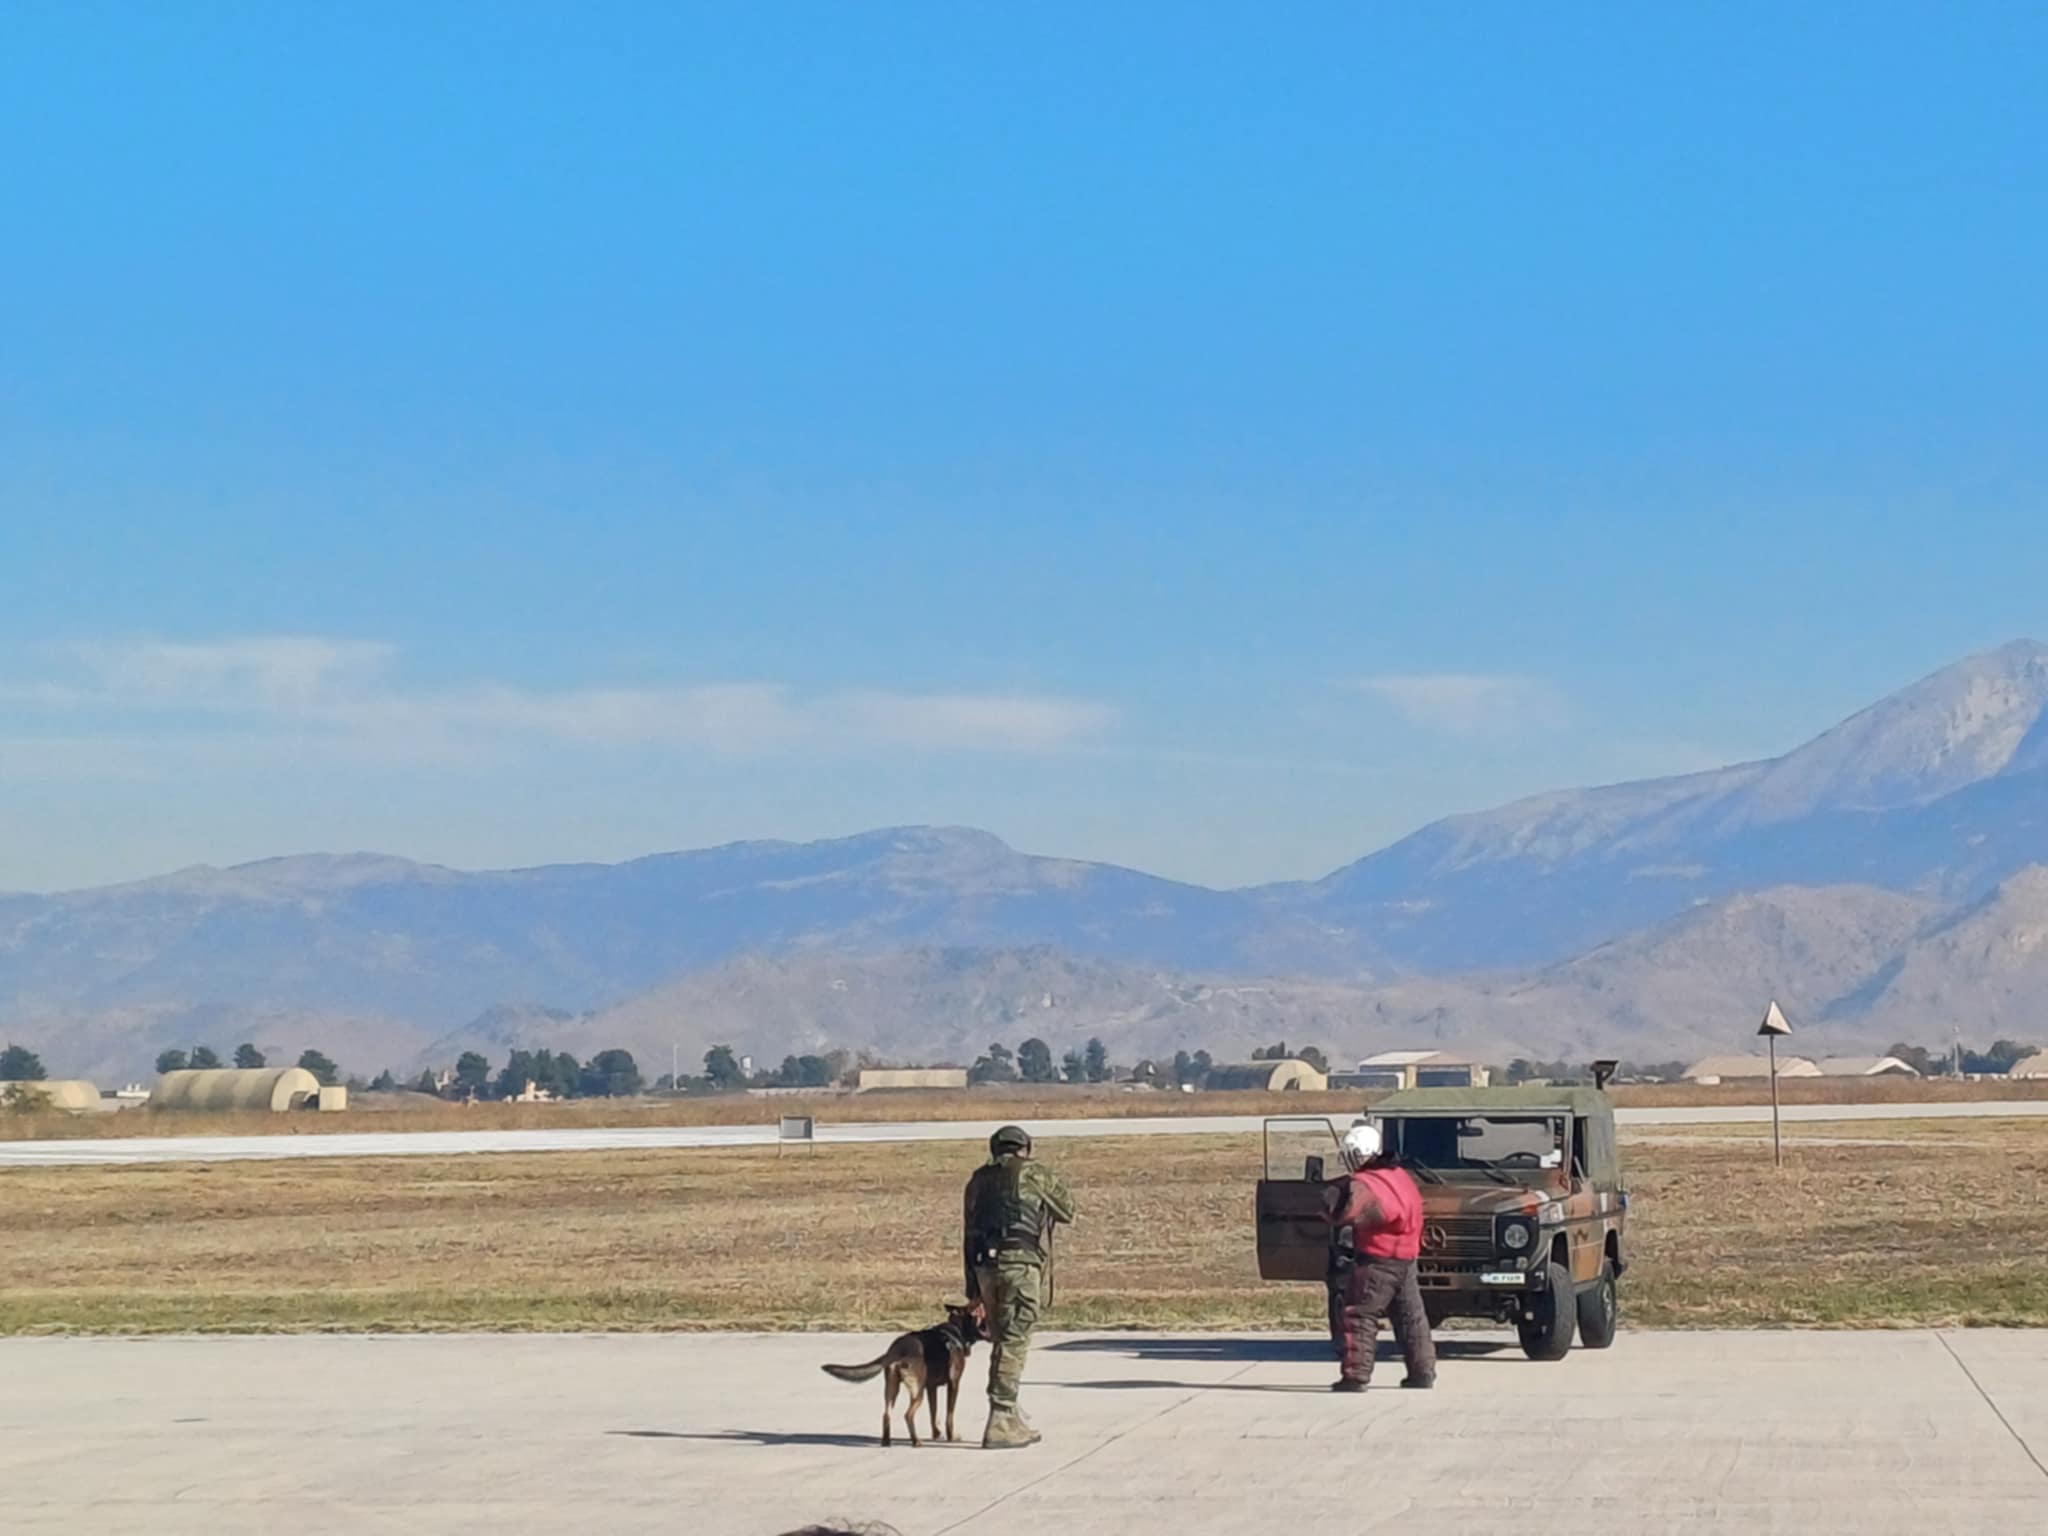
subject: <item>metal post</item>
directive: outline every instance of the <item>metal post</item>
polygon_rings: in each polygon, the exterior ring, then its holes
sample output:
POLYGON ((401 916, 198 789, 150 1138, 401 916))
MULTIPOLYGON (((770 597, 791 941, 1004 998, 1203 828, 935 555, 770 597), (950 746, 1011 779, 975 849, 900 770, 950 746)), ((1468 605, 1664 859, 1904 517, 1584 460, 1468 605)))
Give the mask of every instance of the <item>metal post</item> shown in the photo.
POLYGON ((1774 1165, 1782 1169, 1782 1149, 1780 1131, 1778 1076, 1775 1055, 1775 1035, 1767 1037, 1773 1118, 1773 1133, 1774 1165))
POLYGON ((679 1077, 679 1042, 672 1042, 672 1060, 671 1089, 672 1095, 679 1095, 681 1091, 679 1077))

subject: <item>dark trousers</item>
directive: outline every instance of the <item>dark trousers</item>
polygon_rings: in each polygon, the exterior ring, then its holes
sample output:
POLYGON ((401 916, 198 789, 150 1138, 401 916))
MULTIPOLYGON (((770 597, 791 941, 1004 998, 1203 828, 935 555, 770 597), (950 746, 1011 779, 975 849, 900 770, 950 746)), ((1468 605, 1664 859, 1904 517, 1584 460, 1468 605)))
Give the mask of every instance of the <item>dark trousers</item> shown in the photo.
POLYGON ((1415 1260, 1362 1259, 1339 1276, 1342 1305, 1335 1315, 1344 1378, 1362 1383, 1370 1381, 1381 1320, 1390 1318, 1410 1376, 1427 1378, 1435 1373, 1435 1355, 1432 1335, 1417 1280, 1415 1260))

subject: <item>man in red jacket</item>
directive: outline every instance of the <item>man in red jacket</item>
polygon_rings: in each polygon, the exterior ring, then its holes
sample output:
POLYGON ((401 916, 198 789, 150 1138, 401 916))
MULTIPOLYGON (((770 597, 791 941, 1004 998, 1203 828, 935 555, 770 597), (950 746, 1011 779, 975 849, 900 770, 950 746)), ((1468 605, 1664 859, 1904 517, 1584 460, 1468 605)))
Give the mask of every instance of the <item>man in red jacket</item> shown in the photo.
POLYGON ((1343 1304, 1339 1316, 1342 1374, 1332 1389, 1342 1392, 1364 1391, 1370 1381, 1381 1320, 1390 1316, 1408 1368, 1402 1387, 1427 1389, 1434 1385, 1436 1355, 1416 1276, 1423 1224, 1420 1190, 1407 1171, 1382 1159, 1380 1131, 1367 1122, 1349 1130, 1342 1145, 1353 1171, 1342 1190, 1342 1199, 1331 1214, 1343 1304))

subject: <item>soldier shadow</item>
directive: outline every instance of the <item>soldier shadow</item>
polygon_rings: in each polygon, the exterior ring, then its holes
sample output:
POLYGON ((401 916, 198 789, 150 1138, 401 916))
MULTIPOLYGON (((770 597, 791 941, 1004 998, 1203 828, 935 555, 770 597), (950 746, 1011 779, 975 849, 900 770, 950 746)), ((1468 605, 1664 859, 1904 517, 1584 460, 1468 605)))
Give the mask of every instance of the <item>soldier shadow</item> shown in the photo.
POLYGON ((1068 1340, 1043 1346, 1047 1352, 1070 1352, 1124 1355, 1138 1360, 1236 1362, 1240 1363, 1330 1360, 1333 1356, 1328 1339, 1312 1336, 1280 1338, 1241 1338, 1199 1335, 1183 1337, 1099 1337, 1068 1340))
MULTIPOLYGON (((706 1442, 731 1445, 749 1445, 761 1447, 880 1447, 880 1440, 875 1435, 739 1430, 704 1432, 684 1432, 653 1429, 617 1429, 604 1432, 609 1436, 647 1439, 706 1442)), ((926 1440, 926 1444, 945 1443, 926 1440)))
MULTIPOLYGON (((1068 1340, 1044 1346, 1047 1351, 1116 1354, 1139 1360, 1238 1363, 1334 1362, 1334 1352, 1328 1339, 1318 1336, 1245 1338, 1196 1336, 1125 1339, 1102 1337, 1068 1340)), ((1483 1359, 1507 1352, 1513 1347, 1504 1341, 1436 1335, 1434 1348, 1439 1359, 1471 1360, 1483 1359)), ((1377 1347, 1376 1360, 1400 1359, 1398 1343, 1383 1335, 1377 1347)))
POLYGON ((1327 1387, 1303 1384, 1260 1384, 1157 1379, 1107 1379, 1082 1381, 1030 1383, 1034 1390, 1040 1387, 1059 1389, 1102 1390, 1185 1390, 1275 1393, 1327 1393, 1327 1387))

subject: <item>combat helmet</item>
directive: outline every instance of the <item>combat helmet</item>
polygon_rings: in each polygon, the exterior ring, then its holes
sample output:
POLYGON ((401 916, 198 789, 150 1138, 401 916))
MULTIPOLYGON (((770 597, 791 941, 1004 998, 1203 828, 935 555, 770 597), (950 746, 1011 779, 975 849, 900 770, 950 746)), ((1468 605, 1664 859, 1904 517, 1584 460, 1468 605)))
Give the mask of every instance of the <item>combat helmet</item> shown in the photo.
POLYGON ((1029 1154, 1032 1148, 1031 1136, 1022 1127, 1008 1123, 996 1130, 990 1138, 989 1147, 992 1156, 1000 1156, 1006 1153, 1018 1153, 1029 1154))

